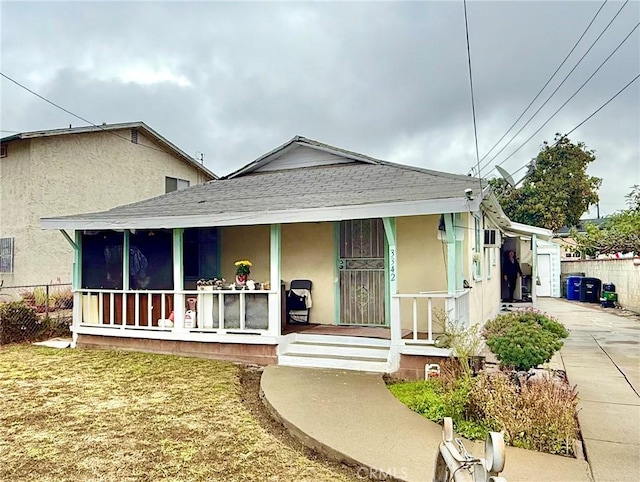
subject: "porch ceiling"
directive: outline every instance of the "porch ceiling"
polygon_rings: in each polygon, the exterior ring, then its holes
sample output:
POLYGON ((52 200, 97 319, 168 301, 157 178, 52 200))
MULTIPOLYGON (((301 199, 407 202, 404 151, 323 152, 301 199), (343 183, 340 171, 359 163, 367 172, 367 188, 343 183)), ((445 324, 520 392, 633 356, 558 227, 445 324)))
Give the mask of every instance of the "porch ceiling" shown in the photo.
POLYGON ((381 162, 376 164, 354 163, 254 173, 229 179, 222 179, 103 212, 42 219, 42 227, 46 229, 81 229, 168 228, 329 221, 353 219, 474 211, 479 209, 478 197, 470 202, 465 196, 465 189, 478 189, 478 180, 472 177, 443 173, 381 162))

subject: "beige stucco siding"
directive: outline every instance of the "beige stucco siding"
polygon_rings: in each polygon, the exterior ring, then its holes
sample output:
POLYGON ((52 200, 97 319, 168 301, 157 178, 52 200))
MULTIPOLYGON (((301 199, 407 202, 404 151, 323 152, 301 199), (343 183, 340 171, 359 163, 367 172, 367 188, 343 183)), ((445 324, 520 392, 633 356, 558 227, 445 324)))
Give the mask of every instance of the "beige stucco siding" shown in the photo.
POLYGON ((204 181, 203 176, 197 169, 155 145, 139 131, 138 144, 130 143, 131 130, 126 129, 118 131, 61 135, 9 142, 8 156, 1 159, 2 181, 0 232, 15 233, 15 269, 13 275, 0 275, 7 285, 41 284, 59 278, 63 282, 71 282, 72 249, 59 232, 45 231, 40 228, 40 218, 103 210, 163 194, 165 190, 165 176, 189 180, 192 186, 204 181))
POLYGON ((330 324, 335 324, 335 287, 337 282, 335 270, 334 223, 325 223, 282 224, 281 263, 282 278, 288 284, 293 279, 309 279, 313 282, 312 291, 313 306, 310 312, 310 319, 313 323, 330 324))
POLYGON ((12 142, 8 147, 8 156, 0 159, 0 238, 12 238, 16 241, 14 255, 14 273, 0 273, 0 279, 4 281, 5 286, 15 285, 16 275, 29 267, 28 262, 28 249, 27 242, 18 244, 18 240, 29 240, 30 226, 29 217, 24 215, 28 212, 34 187, 32 183, 28 182, 31 176, 30 140, 12 142))
MULTIPOLYGON (((466 228, 464 258, 465 278, 472 287, 469 294, 470 324, 478 324, 482 325, 498 313, 501 306, 501 256, 499 247, 485 247, 483 243, 484 234, 480 236, 481 245, 480 249, 481 275, 476 278, 473 272, 473 260, 475 252, 475 225, 473 216, 463 215, 463 221, 466 228)), ((485 216, 482 225, 484 229, 497 229, 485 216)))
POLYGON ((257 226, 223 227, 219 230, 221 241, 221 268, 222 276, 230 283, 235 280, 235 262, 241 260, 249 260, 252 264, 250 278, 261 283, 270 281, 270 225, 259 225, 257 226))
MULTIPOLYGON (((398 286, 399 293, 415 293, 447 290, 447 277, 445 260, 447 256, 446 243, 437 239, 439 215, 400 217, 396 219, 398 286)), ((401 306, 402 329, 412 329, 412 299, 402 299, 401 306)), ((427 332, 427 300, 418 300, 418 331, 427 332)), ((433 300, 434 315, 434 323, 444 315, 444 302, 440 300, 433 300)))

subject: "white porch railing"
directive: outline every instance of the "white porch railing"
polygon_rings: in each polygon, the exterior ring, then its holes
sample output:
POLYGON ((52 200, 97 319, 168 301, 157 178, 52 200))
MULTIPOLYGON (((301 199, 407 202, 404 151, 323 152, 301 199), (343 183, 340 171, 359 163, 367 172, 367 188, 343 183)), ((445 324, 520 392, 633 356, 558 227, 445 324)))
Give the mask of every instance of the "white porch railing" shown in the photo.
POLYGON ((418 344, 431 345, 435 344, 434 331, 434 300, 444 300, 444 316, 446 321, 454 322, 459 326, 469 326, 469 290, 465 289, 452 294, 445 292, 425 292, 409 294, 398 294, 392 295, 392 340, 397 340, 397 344, 418 344), (402 313, 402 305, 411 300, 412 323, 411 338, 407 339, 402 338, 402 328, 403 324, 402 313), (419 300, 426 300, 426 315, 419 310, 419 300), (424 329, 424 322, 426 316, 426 333, 424 329))
MULTIPOLYGON (((121 336, 122 332, 127 332, 126 336, 145 338, 167 338, 150 334, 152 332, 177 334, 182 336, 168 338, 173 339, 198 340, 204 335, 268 335, 275 337, 279 334, 280 319, 270 319, 270 313, 280 313, 279 309, 270 311, 270 305, 274 303, 280 304, 280 291, 252 290, 218 290, 214 291, 178 290, 122 290, 82 289, 75 292, 78 309, 74 312, 74 326, 77 332, 89 334, 105 334, 105 329, 111 330, 111 336, 121 336)), ((208 341, 214 341, 210 336, 206 336, 208 341)))

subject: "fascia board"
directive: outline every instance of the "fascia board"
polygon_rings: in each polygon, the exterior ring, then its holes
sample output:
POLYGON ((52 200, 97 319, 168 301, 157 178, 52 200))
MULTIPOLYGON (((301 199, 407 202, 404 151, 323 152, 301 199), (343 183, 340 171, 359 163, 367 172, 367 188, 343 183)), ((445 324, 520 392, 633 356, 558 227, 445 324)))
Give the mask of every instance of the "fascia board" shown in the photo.
POLYGON ((468 201, 465 197, 434 200, 333 207, 274 211, 225 213, 208 214, 189 216, 160 216, 154 217, 132 216, 121 216, 110 218, 41 218, 41 228, 46 229, 92 230, 111 229, 162 229, 219 226, 234 226, 287 223, 319 222, 388 217, 395 217, 476 211, 479 209, 479 201, 468 201))

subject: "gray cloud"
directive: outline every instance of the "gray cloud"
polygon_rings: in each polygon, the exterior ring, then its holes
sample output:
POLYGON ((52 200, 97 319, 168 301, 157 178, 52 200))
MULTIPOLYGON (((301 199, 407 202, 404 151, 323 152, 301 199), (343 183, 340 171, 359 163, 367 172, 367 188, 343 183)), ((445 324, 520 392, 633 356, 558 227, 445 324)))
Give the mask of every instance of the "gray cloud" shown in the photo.
MULTIPOLYGON (((143 120, 189 153, 204 152, 206 165, 221 175, 231 171, 298 134, 388 160, 465 174, 475 163, 462 2, 277 3, 137 2, 0 3, 2 71, 56 102, 96 123, 143 120)), ((480 153, 484 154, 511 124, 559 64, 601 4, 597 2, 470 2, 468 6, 480 153)), ((595 149, 598 158, 589 171, 605 179, 601 191, 603 213, 622 208, 627 187, 640 182, 640 97, 637 83, 571 136, 595 149)), ((536 155, 542 142, 573 128, 640 72, 640 32, 636 32, 574 100, 503 166, 513 172, 536 155)), ((587 78, 639 20, 640 4, 630 2, 575 73, 524 131, 484 172, 516 149, 587 78)), ((2 129, 24 131, 82 123, 3 80, 0 118, 2 129)), ((622 4, 610 1, 568 64, 572 65, 622 4)), ((553 88, 569 69, 564 67, 553 88)))

